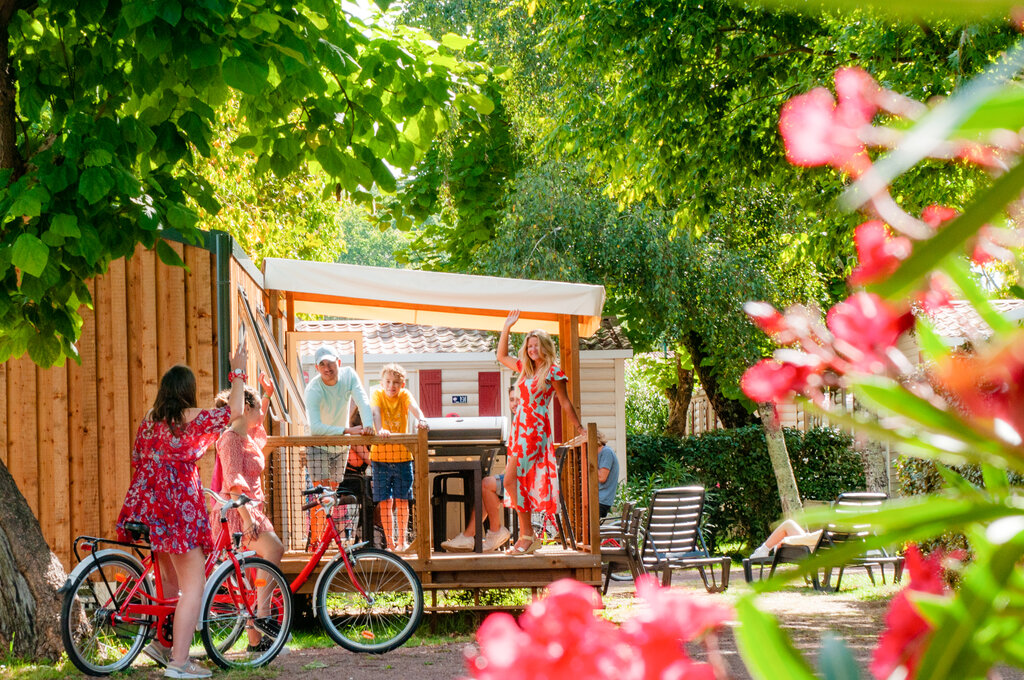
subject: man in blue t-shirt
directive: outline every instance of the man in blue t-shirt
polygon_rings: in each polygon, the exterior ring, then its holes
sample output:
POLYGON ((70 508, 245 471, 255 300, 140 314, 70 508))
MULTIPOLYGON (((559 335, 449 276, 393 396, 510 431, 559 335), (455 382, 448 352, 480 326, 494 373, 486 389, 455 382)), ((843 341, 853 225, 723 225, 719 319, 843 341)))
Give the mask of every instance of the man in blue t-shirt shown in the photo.
POLYGON ((604 518, 610 510, 615 500, 619 478, 619 467, 616 455, 608 444, 607 438, 602 432, 598 431, 597 436, 600 447, 597 462, 598 468, 599 514, 600 518, 604 518))

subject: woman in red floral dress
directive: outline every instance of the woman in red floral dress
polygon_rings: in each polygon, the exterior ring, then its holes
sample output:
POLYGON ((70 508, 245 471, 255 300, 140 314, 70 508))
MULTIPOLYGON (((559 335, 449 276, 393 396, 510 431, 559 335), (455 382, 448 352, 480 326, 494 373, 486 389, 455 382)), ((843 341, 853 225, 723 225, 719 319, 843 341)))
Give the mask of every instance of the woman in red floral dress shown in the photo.
POLYGON ((180 591, 173 624, 173 650, 168 650, 155 642, 146 648, 146 653, 166 667, 165 678, 201 678, 211 676, 210 671, 189 661, 188 654, 198 620, 205 581, 205 552, 212 549, 212 538, 196 462, 229 424, 232 418, 242 414, 247 353, 243 342, 231 360, 229 407, 209 410, 197 409, 195 376, 188 366, 176 365, 163 374, 153 407, 139 426, 132 451, 133 477, 117 522, 118 535, 121 540, 131 540, 123 525, 127 522, 140 522, 148 525, 153 553, 159 561, 166 594, 180 591))
POLYGON ((497 351, 497 361, 520 374, 517 383, 521 406, 515 412, 504 482, 506 506, 515 509, 519 517, 520 537, 509 552, 513 555, 522 555, 534 552, 540 547, 540 541, 533 533, 531 512, 535 511, 550 515, 558 510, 558 484, 550 417, 552 396, 557 395, 565 413, 575 425, 577 433, 583 433, 582 424, 568 397, 566 386, 567 377, 555 363, 555 348, 551 337, 544 330, 532 330, 527 336, 516 360, 508 355, 508 339, 511 328, 519 318, 519 310, 513 310, 508 315, 501 334, 497 351))

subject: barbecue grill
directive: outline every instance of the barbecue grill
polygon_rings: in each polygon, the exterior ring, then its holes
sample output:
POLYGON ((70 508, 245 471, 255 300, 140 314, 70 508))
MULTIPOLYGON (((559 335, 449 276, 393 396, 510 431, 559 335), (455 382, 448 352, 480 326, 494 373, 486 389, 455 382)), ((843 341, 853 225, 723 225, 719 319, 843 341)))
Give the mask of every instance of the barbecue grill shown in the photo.
POLYGON ((447 507, 450 502, 461 502, 467 511, 471 501, 476 513, 476 525, 475 552, 481 552, 483 511, 481 496, 481 479, 489 473, 496 455, 504 451, 508 435, 508 419, 500 417, 454 417, 428 418, 429 472, 434 473, 432 502, 434 549, 440 551, 447 524, 447 507), (463 493, 449 491, 449 482, 457 478, 463 479, 463 493))

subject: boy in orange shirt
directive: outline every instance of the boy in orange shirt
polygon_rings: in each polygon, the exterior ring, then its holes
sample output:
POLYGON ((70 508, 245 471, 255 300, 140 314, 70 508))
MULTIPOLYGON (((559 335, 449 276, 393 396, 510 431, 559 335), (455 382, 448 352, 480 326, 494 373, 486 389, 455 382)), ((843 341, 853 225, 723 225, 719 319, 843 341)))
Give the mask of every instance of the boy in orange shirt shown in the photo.
MULTIPOLYGON (((378 503, 388 550, 404 551, 408 549, 406 531, 409 520, 409 502, 412 497, 413 473, 412 453, 403 445, 389 444, 381 444, 371 447, 371 454, 373 482, 373 501, 378 503), (393 525, 397 519, 397 532, 393 525)), ((427 428, 425 416, 410 392, 405 389, 406 376, 405 369, 397 364, 392 363, 384 366, 381 373, 381 384, 371 395, 371 406, 374 422, 374 428, 379 436, 388 437, 392 432, 403 433, 407 431, 409 414, 416 416, 418 428, 427 428)))

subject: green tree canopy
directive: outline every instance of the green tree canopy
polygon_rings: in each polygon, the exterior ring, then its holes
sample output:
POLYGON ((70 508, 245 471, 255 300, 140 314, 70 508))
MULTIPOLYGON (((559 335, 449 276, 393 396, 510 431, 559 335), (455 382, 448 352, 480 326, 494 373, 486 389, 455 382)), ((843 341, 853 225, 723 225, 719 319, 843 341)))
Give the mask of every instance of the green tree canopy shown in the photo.
POLYGON ((138 242, 153 248, 168 262, 178 260, 159 235, 165 225, 194 236, 202 213, 215 214, 222 208, 198 165, 213 154, 217 109, 237 97, 238 123, 227 142, 254 155, 256 171, 281 178, 304 167, 329 177, 328 191, 345 191, 357 201, 373 202, 372 189, 395 190, 394 168, 407 171, 448 124, 447 109, 489 110, 491 104, 475 90, 486 78, 476 67, 460 65, 460 52, 469 42, 450 35, 438 45, 416 30, 399 26, 388 33, 345 12, 336 0, 253 2, 154 0, 89 2, 56 1, 45 3, 11 1, 0 4, 0 217, 0 361, 27 353, 42 366, 73 356, 81 322, 77 309, 91 301, 84 281, 105 271, 110 260, 130 254, 138 242))

